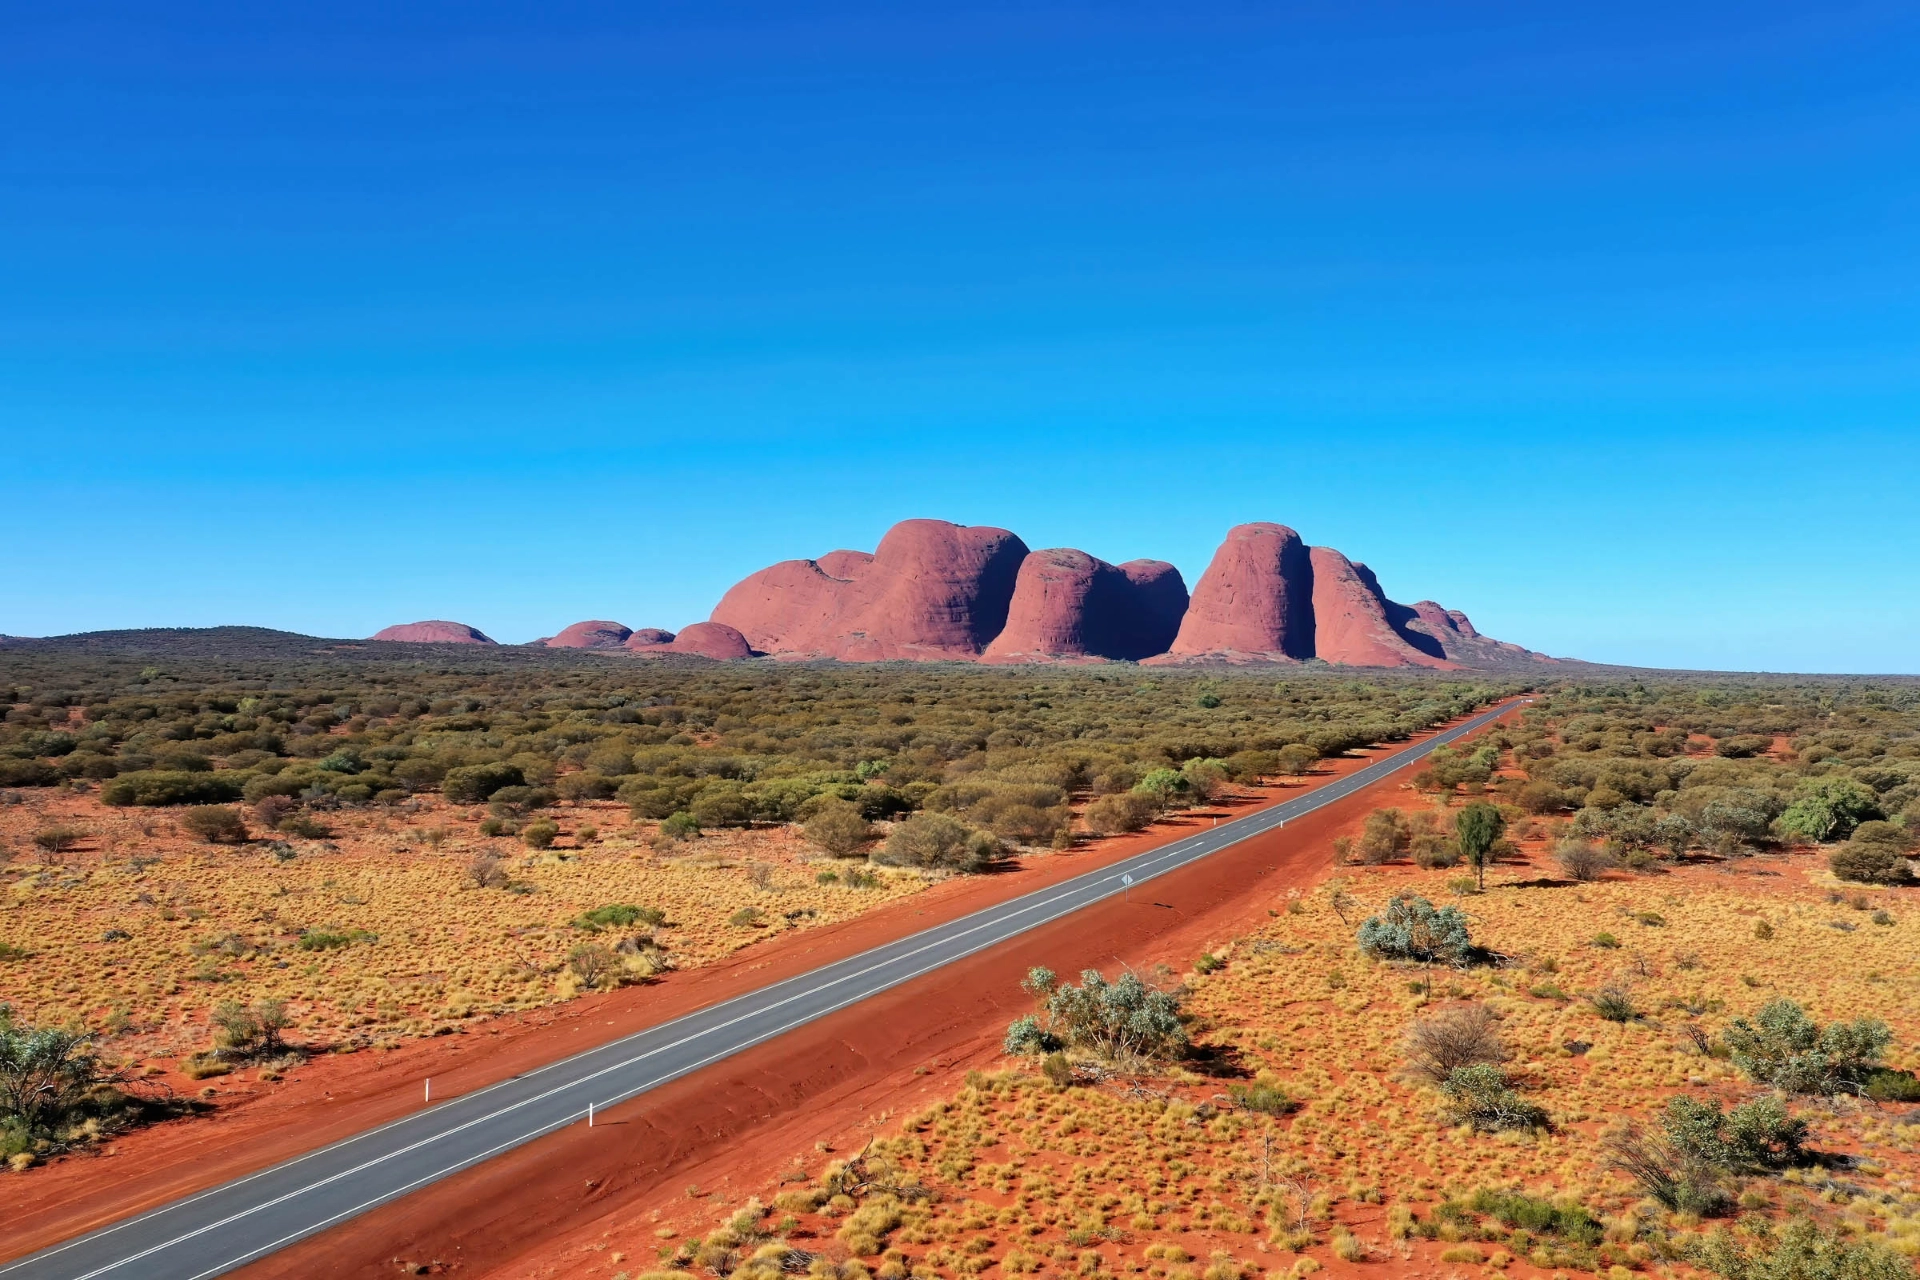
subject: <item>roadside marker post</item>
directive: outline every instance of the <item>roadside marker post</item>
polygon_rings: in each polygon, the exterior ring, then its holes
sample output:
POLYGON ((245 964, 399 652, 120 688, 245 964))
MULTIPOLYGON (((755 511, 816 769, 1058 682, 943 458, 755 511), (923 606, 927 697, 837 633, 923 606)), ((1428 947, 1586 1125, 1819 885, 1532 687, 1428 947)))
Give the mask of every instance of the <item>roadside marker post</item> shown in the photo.
POLYGON ((589 1127, 594 1127, 594 1103, 590 1100, 588 1111, 588 1123, 589 1127))
POLYGON ((431 1103, 431 1077, 425 1079, 424 1099, 427 1103, 431 1103))
POLYGON ((1130 902, 1130 887, 1133 882, 1133 877, 1129 874, 1123 873, 1122 879, 1123 883, 1123 902, 1130 902))

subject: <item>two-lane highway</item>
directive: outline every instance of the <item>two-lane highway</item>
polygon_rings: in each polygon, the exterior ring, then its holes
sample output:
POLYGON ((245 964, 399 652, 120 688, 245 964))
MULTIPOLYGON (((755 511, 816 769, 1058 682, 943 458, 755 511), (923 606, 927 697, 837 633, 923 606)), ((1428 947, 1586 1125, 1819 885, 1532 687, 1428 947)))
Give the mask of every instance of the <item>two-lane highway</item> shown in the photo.
POLYGON ((1420 762, 1433 749, 1478 729, 1510 708, 1500 706, 1299 797, 1035 892, 747 994, 446 1102, 294 1159, 0 1267, 3 1280, 200 1280, 223 1273, 572 1123, 583 1123, 590 1106, 601 1110, 1110 896, 1171 871, 1327 805, 1420 762))

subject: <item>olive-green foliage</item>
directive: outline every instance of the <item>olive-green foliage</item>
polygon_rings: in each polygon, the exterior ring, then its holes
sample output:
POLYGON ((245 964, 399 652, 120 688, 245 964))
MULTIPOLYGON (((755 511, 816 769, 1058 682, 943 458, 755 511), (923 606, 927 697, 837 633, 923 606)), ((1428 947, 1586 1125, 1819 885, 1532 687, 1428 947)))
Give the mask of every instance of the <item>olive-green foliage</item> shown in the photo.
POLYGON ((1881 820, 1869 820, 1861 823, 1853 832, 1847 843, 1833 852, 1829 859, 1830 868, 1838 878, 1860 883, 1896 885, 1912 882, 1913 876, 1908 859, 1915 846, 1914 834, 1903 826, 1881 820))
POLYGON ((873 827, 857 804, 834 795, 828 795, 821 798, 802 830, 808 842, 834 856, 845 857, 859 852, 874 836, 873 827))
POLYGON ((1483 1131, 1534 1129, 1545 1126, 1548 1118, 1545 1111, 1525 1098, 1513 1088, 1504 1069, 1495 1064, 1484 1063, 1455 1068, 1441 1085, 1452 1119, 1483 1131))
POLYGON ((243 841, 247 838, 248 830, 245 820, 236 809, 220 805, 203 805, 188 809, 180 818, 180 825, 190 833, 209 843, 234 842, 243 841))
POLYGON ((872 855, 874 861, 886 865, 966 872, 981 872, 1002 853, 999 841, 989 833, 973 830, 949 814, 929 812, 913 815, 895 826, 882 847, 872 855))
POLYGON ((1129 969, 1110 982, 1094 968, 1082 972, 1080 986, 1059 981, 1049 970, 1033 969, 1022 987, 1044 1003, 1045 1027, 1030 1014, 1011 1025, 1006 1042, 1009 1053, 1048 1052, 1063 1045, 1113 1061, 1164 1060, 1182 1053, 1189 1040, 1180 1016, 1180 998, 1176 993, 1153 988, 1129 969))
POLYGON ((1472 1211, 1492 1217, 1507 1227, 1523 1229, 1532 1233, 1553 1235, 1578 1244, 1597 1245, 1603 1237, 1602 1224, 1583 1206, 1572 1203, 1559 1203, 1513 1191, 1482 1188, 1475 1191, 1465 1206, 1472 1211))
POLYGON ((0 1003, 0 1123, 19 1126, 29 1134, 45 1133, 80 1107, 102 1071, 83 1034, 61 1029, 27 1027, 15 1023, 9 1007, 0 1003))
POLYGON ((1813 1021, 1799 1004, 1783 997, 1764 1004, 1751 1022, 1743 1018, 1735 1019, 1722 1035, 1734 1063, 1756 1082, 1791 1092, 1824 1095, 1861 1090, 1874 1073, 1891 1041, 1891 1031, 1884 1022, 1873 1017, 1821 1025, 1813 1021))
POLYGON ((1801 1163, 1805 1158, 1806 1121, 1791 1115, 1779 1097, 1769 1095, 1738 1105, 1723 1113, 1719 1102, 1678 1095, 1670 1099, 1661 1121, 1668 1140, 1684 1156, 1733 1175, 1774 1171, 1801 1163))
POLYGON ((659 909, 626 904, 609 904, 585 912, 573 922, 575 927, 593 931, 609 928, 625 928, 640 924, 650 927, 657 927, 665 922, 665 913, 659 909))
POLYGON ((151 770, 142 770, 120 775, 102 787, 101 798, 105 804, 117 806, 163 806, 183 804, 205 805, 226 803, 242 798, 245 782, 239 775, 224 773, 151 770))
POLYGON ((1358 848, 1360 860, 1370 865, 1378 865, 1390 861, 1405 852, 1411 843, 1412 833, 1411 825, 1405 814, 1397 808, 1388 808, 1371 812, 1365 821, 1358 848))
POLYGON ((1855 1242, 1820 1227, 1805 1218, 1793 1218, 1776 1234, 1740 1239, 1721 1229, 1710 1234, 1693 1250, 1690 1260, 1727 1280, 1912 1280, 1914 1269, 1910 1260, 1874 1241, 1855 1242))
MULTIPOLYGON (((0 787, 99 779, 103 797, 115 804, 219 804, 277 796, 355 805, 438 788, 459 804, 483 804, 505 788, 550 789, 565 801, 616 797, 648 821, 685 813, 705 827, 808 821, 822 796, 850 802, 869 822, 913 813, 945 789, 940 807, 965 825, 1014 844, 1058 844, 1066 833, 1071 793, 1124 794, 1150 775, 1167 787, 1164 798, 1181 804, 1218 786, 1370 743, 1402 739, 1518 688, 1500 679, 1287 672, 1210 673, 1050 668, 1014 671, 966 666, 840 667, 618 661, 557 651, 507 648, 421 660, 350 650, 316 656, 310 643, 180 633, 78 648, 10 646, 0 654, 0 680, 19 696, 0 724, 0 787), (1196 705, 1202 685, 1221 696, 1220 709, 1196 705)), ((1109 804, 1104 815, 1123 830, 1138 814, 1109 804)))
MULTIPOLYGON (((1507 735, 1527 781, 1491 784, 1530 813, 1575 807, 1574 836, 1624 850, 1647 849, 1676 855, 1698 847, 1722 854, 1784 842, 1837 841, 1920 800, 1920 683, 1908 680, 1880 681, 1719 676, 1652 681, 1574 682, 1543 693, 1507 735), (1702 757, 1688 735, 1714 739, 1714 754, 1702 757)), ((1870 860, 1877 870, 1890 861, 1878 852, 1870 860)))
POLYGON ((505 761, 454 767, 444 775, 441 788, 448 799, 457 803, 476 803, 485 801, 504 788, 526 785, 522 769, 505 761))

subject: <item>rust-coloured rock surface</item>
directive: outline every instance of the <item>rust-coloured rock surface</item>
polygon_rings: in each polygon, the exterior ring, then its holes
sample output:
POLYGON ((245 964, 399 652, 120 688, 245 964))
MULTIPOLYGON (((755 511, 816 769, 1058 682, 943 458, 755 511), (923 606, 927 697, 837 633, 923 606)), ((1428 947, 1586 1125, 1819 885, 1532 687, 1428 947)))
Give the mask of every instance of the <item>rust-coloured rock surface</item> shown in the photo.
POLYGON ((728 591, 713 612, 712 620, 736 628, 756 651, 792 658, 826 657, 852 661, 973 659, 1004 627, 1025 545, 1012 533, 997 528, 961 526, 938 520, 908 520, 893 526, 870 557, 858 552, 835 552, 819 561, 786 561, 757 572, 728 591))
POLYGON ((669 644, 655 648, 654 652, 665 651, 695 655, 723 661, 751 657, 752 650, 746 638, 734 627, 712 622, 697 622, 689 625, 679 632, 669 644))
POLYGON ((1178 626, 1178 610, 1169 614, 1174 590, 1183 609, 1186 592, 1175 568, 1153 561, 1132 562, 1133 573, 1077 550, 1060 548, 1031 552, 1021 563, 1005 627, 981 655, 985 662, 1022 662, 1101 658, 1136 660, 1164 652, 1178 626))
POLYGON ((848 550, 837 550, 820 557, 816 562, 821 571, 832 577, 844 580, 853 580, 876 559, 873 553, 848 550))
POLYGON ((1149 631, 1139 646, 1145 655, 1165 653, 1174 642, 1189 605, 1189 593, 1180 571, 1170 563, 1148 559, 1136 559, 1117 566, 1133 585, 1149 631))
POLYGON ((496 642, 477 629, 463 623, 441 620, 427 620, 412 623, 389 626, 371 636, 371 640, 411 643, 443 643, 493 646, 496 642))
POLYGON ((1316 657, 1334 664, 1382 667, 1450 667, 1455 665, 1411 643, 1391 619, 1395 607, 1386 598, 1372 572, 1363 565, 1356 565, 1334 548, 1312 547, 1309 552, 1313 573, 1314 649, 1316 657))
POLYGON ((632 630, 621 623, 603 620, 590 620, 572 624, 554 636, 537 643, 549 648, 582 649, 616 649, 622 647, 633 634, 632 630))
POLYGON ((653 648, 670 644, 674 641, 675 636, 673 632, 658 628, 642 628, 632 632, 622 646, 632 651, 653 648))
POLYGON ((1170 660, 1195 659, 1235 662, 1298 661, 1313 657, 1312 565, 1306 546, 1294 530, 1274 523, 1251 523, 1232 528, 1193 591, 1189 605, 1169 654, 1170 660))
MULTIPOLYGON (((1162 561, 1138 560, 1115 566, 1078 550, 1059 548, 1032 552, 1008 530, 910 519, 891 528, 873 553, 839 549, 812 560, 787 560, 754 573, 726 592, 711 618, 738 631, 752 651, 785 659, 1048 661, 1138 660, 1147 663, 1290 663, 1320 658, 1333 664, 1401 667, 1505 666, 1550 659, 1480 636, 1462 614, 1426 602, 1410 607, 1388 599, 1371 570, 1330 548, 1308 548, 1291 528, 1266 522, 1232 528, 1190 596, 1179 570, 1162 561)), ((636 651, 660 646, 635 634, 625 645, 636 651)))

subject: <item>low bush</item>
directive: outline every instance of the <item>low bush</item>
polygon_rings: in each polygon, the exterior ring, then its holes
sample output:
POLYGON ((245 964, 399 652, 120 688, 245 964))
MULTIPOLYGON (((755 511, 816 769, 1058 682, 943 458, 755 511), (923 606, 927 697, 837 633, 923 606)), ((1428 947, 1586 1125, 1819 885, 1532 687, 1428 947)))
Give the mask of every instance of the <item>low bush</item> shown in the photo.
POLYGON ((1825 1095, 1862 1090, 1870 1080, 1891 1040, 1891 1031, 1883 1021, 1871 1017, 1819 1026, 1798 1003, 1784 998, 1770 1001, 1759 1010, 1752 1022, 1736 1018, 1723 1035, 1734 1063, 1754 1081, 1789 1092, 1825 1095))
POLYGON ((1157 812, 1157 806, 1147 797, 1128 792, 1096 798, 1087 808, 1085 818, 1088 830, 1096 836, 1109 836, 1142 830, 1151 823, 1157 812))
POLYGON ((1466 917, 1453 905, 1436 909, 1430 901, 1417 895, 1395 894, 1384 912, 1363 921, 1356 938, 1362 951, 1379 958, 1456 965, 1467 963, 1473 949, 1466 917))
POLYGON ((1482 1188, 1476 1191, 1466 1204, 1471 1211, 1492 1217, 1507 1227, 1556 1236, 1574 1243, 1590 1246, 1597 1245, 1604 1236, 1602 1224, 1584 1207, 1576 1204, 1562 1204, 1512 1191, 1499 1191, 1482 1188))
POLYGON ((1129 970, 1110 982, 1094 968, 1082 972, 1080 986, 1060 982, 1049 970, 1034 969, 1022 987, 1044 1003, 1046 1025, 1030 1014, 1010 1025, 1006 1043, 1008 1053, 1035 1054, 1071 1047, 1120 1063, 1165 1060, 1185 1051, 1188 1036, 1179 1014, 1180 1001, 1177 995, 1151 987, 1129 970))
POLYGON ((998 839, 988 833, 974 830, 945 813, 925 812, 912 815, 895 826, 882 848, 873 855, 873 860, 886 865, 975 873, 984 870, 1002 854, 998 839))
POLYGON ((1691 1250, 1689 1260, 1728 1280, 1912 1280, 1914 1270, 1911 1260, 1875 1241, 1853 1241, 1820 1227, 1806 1218, 1793 1218, 1775 1235, 1738 1238, 1723 1230, 1713 1232, 1691 1250))
POLYGON ((143 770, 119 775, 102 786, 100 796, 103 803, 119 807, 131 806, 154 807, 184 804, 216 805, 241 800, 245 785, 240 777, 226 773, 158 770, 143 770))
POLYGON ((526 779, 523 772, 518 766, 504 762, 460 766, 448 771, 441 782, 442 792, 448 800, 457 803, 480 803, 489 799, 497 792, 506 787, 525 785, 526 779))
POLYGON ((551 847, 560 833, 558 824, 549 820, 541 820, 527 824, 520 833, 523 841, 530 849, 543 850, 551 847))
POLYGON ((808 842, 835 857, 845 857, 855 855, 874 838, 874 829, 857 804, 836 796, 823 796, 815 803, 813 814, 803 826, 802 832, 808 842))
POLYGON ((1544 1127, 1547 1123, 1546 1111, 1525 1098, 1513 1088, 1504 1070, 1492 1063, 1455 1068, 1441 1085, 1451 1117, 1457 1122, 1468 1124, 1479 1131, 1524 1130, 1544 1127))
POLYGON ((1670 1098, 1661 1122, 1669 1143, 1684 1157, 1733 1175, 1775 1171, 1805 1162, 1806 1122, 1790 1114, 1782 1101, 1773 1095, 1758 1098, 1723 1112, 1719 1102, 1680 1095, 1670 1098))
POLYGON ((189 808, 179 819, 181 827, 207 843, 237 843, 248 839, 248 829, 244 819, 238 810, 221 805, 206 805, 189 808))
POLYGON ((573 921, 574 927, 592 931, 610 928, 626 928, 638 925, 657 927, 665 922, 665 913, 657 908, 615 903, 589 910, 573 921))
POLYGON ((1406 1032, 1405 1049, 1409 1067, 1414 1074, 1436 1084, 1444 1082, 1459 1068, 1487 1064, 1497 1064, 1505 1060, 1506 1055, 1498 1029, 1498 1019, 1486 1005, 1476 1003, 1446 1008, 1431 1016, 1411 1023, 1406 1032))
POLYGON ((1556 862, 1567 875, 1579 882, 1597 881, 1605 872, 1618 867, 1618 859, 1605 849, 1589 841, 1573 837, 1560 840, 1555 853, 1556 862))

